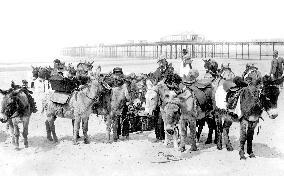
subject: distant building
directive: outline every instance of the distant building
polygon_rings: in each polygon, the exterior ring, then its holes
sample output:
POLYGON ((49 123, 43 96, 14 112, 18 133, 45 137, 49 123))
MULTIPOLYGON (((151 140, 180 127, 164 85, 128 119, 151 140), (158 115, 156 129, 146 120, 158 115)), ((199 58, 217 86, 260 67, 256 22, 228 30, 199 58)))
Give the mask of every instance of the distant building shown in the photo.
POLYGON ((183 32, 185 33, 176 34, 163 37, 159 40, 162 42, 169 41, 187 41, 200 42, 205 41, 205 38, 202 36, 193 32, 183 32))
POLYGON ((134 40, 128 40, 128 44, 134 44, 134 40))
POLYGON ((142 44, 146 44, 147 42, 147 40, 139 40, 139 43, 142 44))

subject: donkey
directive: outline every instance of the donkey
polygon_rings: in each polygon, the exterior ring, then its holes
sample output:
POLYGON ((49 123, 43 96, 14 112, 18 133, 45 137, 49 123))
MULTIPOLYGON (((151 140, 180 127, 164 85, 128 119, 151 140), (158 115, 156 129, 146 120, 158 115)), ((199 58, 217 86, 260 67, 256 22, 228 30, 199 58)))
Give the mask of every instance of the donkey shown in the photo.
POLYGON ((180 142, 179 151, 183 152, 186 150, 185 147, 185 141, 187 137, 187 126, 189 126, 190 132, 190 142, 191 146, 190 150, 192 151, 196 151, 197 150, 196 141, 196 130, 197 110, 196 112, 197 101, 194 94, 192 90, 188 89, 184 89, 182 93, 181 93, 176 96, 170 98, 166 104, 162 112, 162 114, 165 124, 165 129, 169 134, 173 135, 174 143, 175 147, 177 147, 177 133, 175 130, 176 126, 180 131, 180 142))
MULTIPOLYGON (((218 129, 218 137, 217 148, 222 150, 222 133, 223 133, 225 144, 228 151, 233 151, 229 138, 229 129, 233 122, 240 122, 240 144, 239 155, 241 160, 246 159, 244 150, 244 146, 247 141, 247 152, 250 158, 254 158, 255 156, 253 152, 252 145, 254 130, 258 123, 264 110, 266 111, 270 119, 274 119, 278 116, 277 105, 278 97, 280 93, 278 85, 283 83, 284 77, 274 80, 271 76, 267 75, 259 78, 260 72, 258 71, 250 75, 247 79, 248 85, 242 88, 237 92, 239 96, 236 96, 237 105, 234 111, 237 116, 228 115, 228 111, 221 108, 219 108, 217 127, 218 129), (257 81, 253 79, 258 78, 257 81)), ((217 94, 216 92, 216 96, 221 97, 219 90, 217 94)), ((226 94, 225 92, 222 94, 226 94)))
MULTIPOLYGON (((212 75, 212 73, 216 73, 216 63, 212 63, 215 65, 211 66, 211 62, 204 60, 205 63, 204 66, 207 69, 214 68, 214 70, 210 71, 209 71, 205 74, 204 79, 212 79, 213 77, 212 84, 212 96, 213 106, 214 110, 216 106, 216 100, 215 95, 218 88, 219 86, 223 84, 225 80, 232 80, 235 76, 230 67, 229 64, 227 66, 221 65, 221 69, 218 70, 218 74, 216 75, 212 75)), ((198 141, 200 137, 204 126, 206 121, 209 129, 209 132, 205 144, 211 144, 212 142, 212 137, 214 129, 215 131, 215 138, 214 143, 217 143, 217 132, 216 120, 214 117, 215 113, 214 112, 215 110, 212 111, 213 118, 208 117, 202 118, 197 120, 197 125, 198 129, 197 136, 198 141)))
POLYGON ((24 140, 24 144, 25 148, 28 148, 28 128, 30 117, 32 113, 32 109, 27 96, 25 92, 20 89, 14 90, 9 89, 11 90, 6 91, 0 90, 0 94, 4 95, 1 105, 1 111, 2 117, 0 121, 4 123, 6 122, 8 123, 12 138, 12 142, 15 146, 15 150, 19 150, 19 137, 20 133, 19 128, 19 124, 22 123, 23 125, 23 133, 22 133, 24 140))
MULTIPOLYGON (((164 82, 165 80, 160 81, 157 85, 154 86, 150 80, 147 80, 146 82, 148 89, 145 96, 146 100, 145 108, 145 112, 150 115, 154 115, 154 114, 157 109, 160 113, 156 115, 162 115, 162 118, 164 122, 163 127, 160 129, 158 129, 163 131, 159 131, 160 133, 165 132, 164 130, 165 124, 166 126, 162 113, 163 115, 163 113, 165 106, 170 99, 176 95, 175 91, 171 91, 164 82)), ((166 133, 164 142, 167 146, 168 142, 168 140, 167 135, 166 133)), ((157 116, 154 118, 158 118, 157 116)))
POLYGON ((92 79, 88 84, 84 86, 79 90, 75 90, 70 96, 69 100, 64 104, 60 104, 52 102, 50 97, 51 93, 47 95, 43 102, 43 106, 42 112, 46 112, 47 119, 45 122, 47 135, 47 139, 51 141, 58 142, 58 139, 55 131, 55 127, 54 122, 56 119, 56 117, 60 117, 74 119, 73 136, 73 143, 74 145, 78 144, 78 136, 81 119, 82 121, 84 139, 84 143, 88 144, 90 142, 87 134, 88 130, 88 123, 89 117, 92 112, 92 108, 93 104, 97 102, 104 89, 102 83, 97 79, 90 78, 92 79))

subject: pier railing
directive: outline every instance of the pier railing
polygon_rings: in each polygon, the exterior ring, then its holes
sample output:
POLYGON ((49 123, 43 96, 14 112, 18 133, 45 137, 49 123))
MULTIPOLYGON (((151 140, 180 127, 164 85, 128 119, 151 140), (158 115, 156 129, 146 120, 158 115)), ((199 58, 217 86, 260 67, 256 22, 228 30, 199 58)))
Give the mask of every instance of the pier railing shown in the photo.
POLYGON ((244 59, 271 59, 273 50, 278 50, 280 55, 284 55, 284 42, 275 41, 239 42, 203 42, 181 41, 171 41, 169 42, 139 43, 117 44, 112 45, 90 46, 71 47, 67 47, 62 49, 62 55, 66 56, 77 57, 115 57, 144 58, 156 58, 163 55, 170 59, 176 59, 180 58, 183 49, 187 49, 192 58, 221 58, 244 59))

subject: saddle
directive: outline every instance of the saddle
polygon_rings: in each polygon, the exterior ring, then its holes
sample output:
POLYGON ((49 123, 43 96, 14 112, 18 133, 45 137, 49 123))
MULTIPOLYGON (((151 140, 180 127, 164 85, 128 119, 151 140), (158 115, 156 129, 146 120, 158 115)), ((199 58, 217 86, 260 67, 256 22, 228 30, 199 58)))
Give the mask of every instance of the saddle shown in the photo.
POLYGON ((57 103, 63 105, 68 103, 71 96, 71 94, 69 93, 55 91, 55 92, 52 93, 50 99, 53 103, 57 103))
POLYGON ((70 93, 77 87, 78 81, 79 80, 66 78, 61 75, 57 74, 56 74, 54 75, 49 79, 51 86, 52 90, 54 90, 58 92, 66 93, 70 93))
POLYGON ((212 90, 211 79, 202 79, 204 80, 199 80, 191 84, 187 84, 186 87, 192 91, 193 91, 194 94, 202 111, 206 112, 211 110, 213 109, 212 96, 212 90))

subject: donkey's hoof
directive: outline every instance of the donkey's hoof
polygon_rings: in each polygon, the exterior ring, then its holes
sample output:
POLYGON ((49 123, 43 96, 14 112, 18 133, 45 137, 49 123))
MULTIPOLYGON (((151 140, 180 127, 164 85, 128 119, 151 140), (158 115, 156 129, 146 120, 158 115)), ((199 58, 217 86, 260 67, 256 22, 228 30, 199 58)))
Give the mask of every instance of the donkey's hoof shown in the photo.
POLYGON ((87 138, 85 138, 84 141, 85 144, 90 144, 90 140, 87 138))
POLYGON ((185 152, 186 150, 184 145, 182 148, 181 146, 178 150, 181 152, 185 152))
POLYGON ((58 143, 58 138, 54 138, 53 141, 54 143, 58 143))
POLYGON ((240 159, 241 160, 246 160, 245 154, 246 153, 242 150, 239 151, 240 159))
POLYGON ((20 150, 19 146, 15 146, 14 150, 15 148, 15 151, 20 151, 20 150))
POLYGON ((206 140, 205 144, 211 144, 212 142, 212 140, 206 140))
POLYGON ((250 153, 252 154, 249 154, 250 159, 251 158, 255 158, 256 157, 254 153, 250 153))
POLYGON ((222 146, 221 145, 217 145, 217 149, 220 150, 222 150, 222 146))
POLYGON ((226 145, 227 151, 233 151, 234 150, 232 146, 231 145, 228 145, 227 147, 226 145))
POLYGON ((73 145, 78 145, 80 143, 77 141, 73 140, 73 145))
POLYGON ((47 140, 52 141, 53 141, 53 138, 51 137, 47 137, 47 140))
POLYGON ((197 151, 197 146, 195 145, 193 146, 191 146, 190 151, 197 151))
POLYGON ((25 142, 24 144, 25 148, 28 148, 29 147, 28 142, 25 142))
POLYGON ((109 144, 113 143, 112 142, 112 141, 108 139, 109 140, 105 140, 104 143, 109 144))

